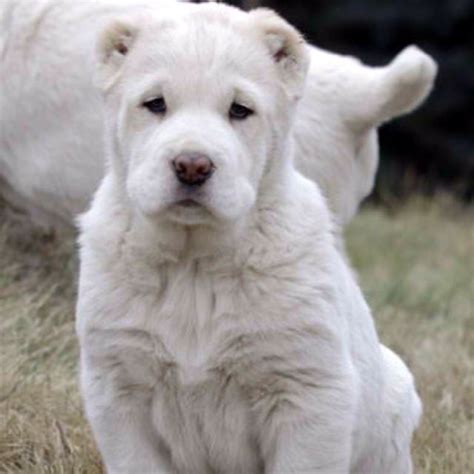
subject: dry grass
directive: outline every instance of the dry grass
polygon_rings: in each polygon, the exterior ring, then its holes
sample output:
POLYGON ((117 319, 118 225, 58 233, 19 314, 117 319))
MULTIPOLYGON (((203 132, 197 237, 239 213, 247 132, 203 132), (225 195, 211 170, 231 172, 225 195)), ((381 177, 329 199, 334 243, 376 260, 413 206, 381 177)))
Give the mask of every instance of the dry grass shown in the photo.
MULTIPOLYGON (((424 420, 415 440, 414 455, 418 472, 464 474, 473 470, 474 428, 473 424, 474 386, 474 232, 472 211, 438 199, 434 204, 418 200, 390 215, 379 209, 365 209, 349 230, 348 248, 368 299, 373 309, 382 340, 402 355, 414 372, 424 405, 424 420)), ((82 414, 76 384, 77 348, 73 330, 74 284, 75 263, 73 239, 69 239, 59 246, 55 240, 14 223, 0 208, 0 298, 0 472, 29 473, 101 473, 100 461, 82 414)))

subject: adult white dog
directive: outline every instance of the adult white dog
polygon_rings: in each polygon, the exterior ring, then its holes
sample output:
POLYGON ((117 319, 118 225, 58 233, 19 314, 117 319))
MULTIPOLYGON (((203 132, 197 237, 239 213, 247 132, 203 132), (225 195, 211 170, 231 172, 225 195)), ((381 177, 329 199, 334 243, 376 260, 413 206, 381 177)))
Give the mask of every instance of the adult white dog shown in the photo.
MULTIPOLYGON (((102 105, 92 81, 94 66, 93 43, 95 34, 112 17, 122 14, 127 15, 150 8, 160 10, 163 0, 92 0, 85 2, 70 0, 3 0, 0 4, 0 90, 0 192, 19 207, 27 209, 37 223, 50 227, 72 223, 74 216, 85 209, 103 174, 103 142, 102 105)), ((308 82, 295 123, 297 168, 319 184, 340 224, 344 224, 351 219, 361 201, 372 189, 378 162, 377 127, 385 121, 412 110, 422 102, 431 89, 436 70, 435 62, 416 47, 405 49, 388 67, 369 68, 353 58, 332 54, 317 48, 310 48, 311 64, 308 82)))
POLYGON ((295 147, 291 131, 310 60, 306 46, 297 32, 270 10, 257 10, 249 14, 215 3, 198 5, 178 4, 161 12, 113 23, 104 32, 99 43, 99 74, 105 103, 106 145, 111 163, 89 211, 81 219, 81 263, 77 326, 81 349, 81 383, 87 414, 109 473, 349 473, 407 473, 411 471, 410 443, 421 409, 410 372, 396 355, 379 344, 367 304, 334 242, 330 214, 317 186, 294 169, 295 147))

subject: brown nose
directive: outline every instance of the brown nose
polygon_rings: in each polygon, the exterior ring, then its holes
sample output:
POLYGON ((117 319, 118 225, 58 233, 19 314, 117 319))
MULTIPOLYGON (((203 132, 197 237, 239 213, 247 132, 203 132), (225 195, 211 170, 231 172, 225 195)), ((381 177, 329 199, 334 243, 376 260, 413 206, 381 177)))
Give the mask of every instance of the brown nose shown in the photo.
POLYGON ((215 168, 211 160, 205 155, 194 153, 184 153, 177 156, 172 163, 176 176, 181 183, 188 185, 198 186, 201 185, 210 178, 215 168))

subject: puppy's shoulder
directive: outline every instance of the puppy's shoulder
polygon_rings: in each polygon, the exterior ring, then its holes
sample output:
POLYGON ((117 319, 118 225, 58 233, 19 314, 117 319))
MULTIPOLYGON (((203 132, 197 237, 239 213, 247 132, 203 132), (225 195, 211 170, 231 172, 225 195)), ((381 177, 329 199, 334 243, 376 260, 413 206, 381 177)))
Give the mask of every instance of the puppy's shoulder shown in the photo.
POLYGON ((291 209, 287 214, 289 222, 295 230, 298 229, 302 237, 310 238, 313 242, 315 238, 323 238, 328 241, 328 245, 332 245, 332 237, 334 230, 334 221, 333 216, 328 207, 327 202, 318 185, 298 172, 294 172, 288 183, 288 204, 291 209))
POLYGON ((317 261, 323 262, 331 259, 336 247, 333 231, 333 225, 332 218, 318 186, 295 171, 288 174, 288 178, 282 183, 280 188, 274 189, 272 194, 265 197, 260 203, 254 226, 240 247, 241 253, 252 256, 246 263, 252 262, 252 266, 264 268, 282 266, 288 269, 293 266, 312 265, 317 261))
POLYGON ((105 176, 95 194, 90 208, 84 213, 78 217, 77 224, 80 233, 79 240, 79 244, 81 251, 81 255, 88 251, 95 251, 96 254, 109 255, 111 258, 118 257, 120 242, 122 241, 130 226, 131 217, 126 207, 122 205, 120 194, 118 191, 116 181, 110 174, 105 176))

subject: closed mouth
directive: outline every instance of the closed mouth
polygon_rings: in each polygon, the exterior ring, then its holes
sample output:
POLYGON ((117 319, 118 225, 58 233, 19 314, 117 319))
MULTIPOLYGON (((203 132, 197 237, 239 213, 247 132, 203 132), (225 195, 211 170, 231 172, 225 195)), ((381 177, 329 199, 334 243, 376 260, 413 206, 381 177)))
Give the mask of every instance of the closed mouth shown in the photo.
POLYGON ((184 199, 178 202, 175 204, 181 207, 187 208, 200 207, 201 205, 196 201, 192 199, 184 199))
POLYGON ((194 199, 186 198, 175 201, 170 207, 168 216, 171 220, 179 224, 188 225, 197 225, 207 221, 212 217, 212 213, 205 205, 194 199))

